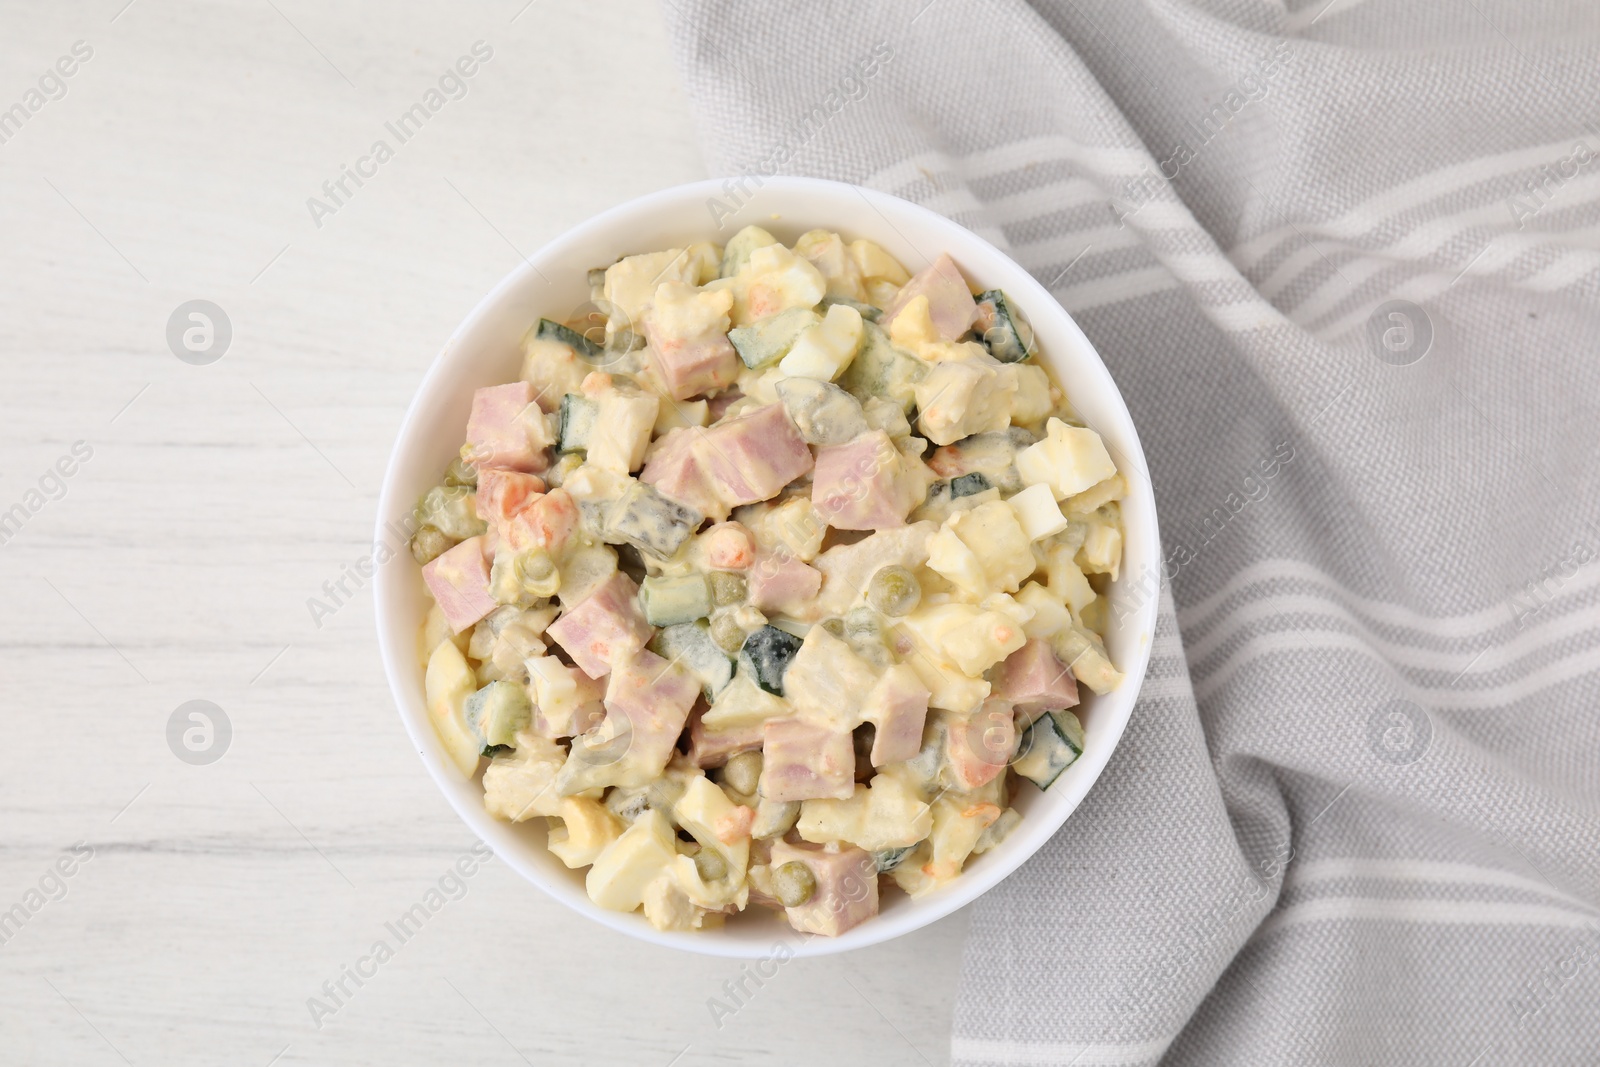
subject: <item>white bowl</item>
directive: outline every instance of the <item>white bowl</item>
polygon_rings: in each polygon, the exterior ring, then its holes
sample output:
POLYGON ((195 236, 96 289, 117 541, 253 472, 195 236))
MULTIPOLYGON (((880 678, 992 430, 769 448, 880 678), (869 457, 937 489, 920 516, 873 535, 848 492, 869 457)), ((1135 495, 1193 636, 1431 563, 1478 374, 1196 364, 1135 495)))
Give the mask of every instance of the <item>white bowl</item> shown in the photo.
POLYGON ((1101 774, 1130 717, 1149 659, 1157 612, 1154 578, 1161 570, 1154 501, 1137 433, 1113 380, 1085 336, 1059 304, 1033 277, 986 241, 932 211, 880 192, 831 181, 784 177, 742 186, 710 181, 669 188, 610 209, 551 242, 501 282, 465 319, 434 362, 406 415, 388 466, 379 504, 376 540, 396 550, 375 575, 375 597, 380 649, 402 720, 429 773, 462 818, 512 868, 560 902, 601 924, 650 942, 733 959, 770 956, 781 939, 795 955, 818 956, 876 944, 932 923, 975 899, 1027 860, 1068 818, 1101 774), (876 241, 914 272, 948 251, 974 287, 1002 289, 1031 322, 1045 361, 1087 423, 1103 436, 1128 483, 1123 564, 1111 591, 1113 625, 1106 639, 1110 656, 1127 678, 1117 690, 1101 698, 1085 690, 1086 751, 1045 793, 1024 784, 1015 803, 1024 819, 1000 846, 974 858, 953 882, 916 900, 888 891, 880 915, 836 938, 802 937, 762 909, 752 909, 720 929, 685 933, 656 931, 641 915, 602 910, 584 893, 584 870, 571 871, 545 849, 544 819, 512 826, 485 813, 480 783, 464 779, 445 755, 426 713, 418 633, 428 606, 417 566, 396 532, 422 492, 436 483, 460 446, 474 388, 515 380, 520 372, 520 339, 540 315, 561 318, 588 299, 587 271, 621 257, 709 239, 719 243, 752 222, 765 227, 786 243, 815 227, 876 241))

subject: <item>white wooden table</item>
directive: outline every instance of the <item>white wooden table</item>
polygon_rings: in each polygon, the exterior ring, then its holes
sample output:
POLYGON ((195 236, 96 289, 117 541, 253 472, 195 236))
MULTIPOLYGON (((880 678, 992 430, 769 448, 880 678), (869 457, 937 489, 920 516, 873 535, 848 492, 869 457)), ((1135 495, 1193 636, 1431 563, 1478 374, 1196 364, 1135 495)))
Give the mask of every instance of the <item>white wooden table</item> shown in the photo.
POLYGON ((109 0, 53 5, 0 2, 0 441, 0 574, 5 744, 0 745, 0 1060, 7 1064, 395 1064, 944 1063, 963 917, 875 950, 785 965, 719 1026, 707 1004, 741 975, 739 965, 652 948, 587 924, 491 861, 402 945, 385 928, 435 887, 474 840, 433 789, 395 717, 376 654, 370 596, 353 568, 370 547, 377 486, 398 421, 426 366, 459 319, 527 251, 614 202, 704 173, 655 7, 644 0, 590 6, 571 0, 311 4, 308 0, 109 0), (169 316, 194 298, 223 308, 233 336, 220 360, 200 366, 177 359, 166 341, 169 316), (206 765, 181 761, 167 742, 172 713, 191 699, 216 703, 232 727, 224 756, 206 765), (427 93, 480 40, 493 52, 458 83, 447 78, 433 111, 427 93), (349 596, 332 616, 314 620, 306 602, 342 577, 349 596), (383 937, 398 948, 358 986, 345 975, 383 937), (344 979, 338 1011, 314 1024, 307 1000, 344 979), (402 141, 385 127, 421 102, 427 121, 402 141), (368 175, 330 199, 346 165, 368 175), (369 158, 382 138, 393 158, 369 158))

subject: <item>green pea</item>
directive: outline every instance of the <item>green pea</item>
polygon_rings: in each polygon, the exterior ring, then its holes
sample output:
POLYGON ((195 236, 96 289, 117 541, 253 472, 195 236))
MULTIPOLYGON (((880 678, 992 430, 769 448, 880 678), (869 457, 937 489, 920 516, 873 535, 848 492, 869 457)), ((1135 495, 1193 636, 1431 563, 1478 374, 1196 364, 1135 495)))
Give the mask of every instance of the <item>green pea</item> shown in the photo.
POLYGON ((554 572, 554 565, 547 552, 542 549, 532 549, 523 554, 520 558, 520 563, 524 579, 532 581, 538 581, 549 577, 554 572))
POLYGON ((919 605, 921 596, 920 584, 910 569, 899 565, 890 565, 879 569, 872 577, 866 596, 868 604, 886 616, 899 617, 907 615, 919 605))
POLYGON ((843 639, 846 633, 844 620, 840 618, 835 617, 824 620, 821 625, 826 632, 838 638, 843 639))
POLYGON ((522 588, 532 595, 538 597, 553 595, 559 589, 560 579, 552 560, 543 548, 534 548, 520 554, 516 558, 517 575, 522 588))
POLYGON ((718 606, 729 606, 741 603, 746 599, 748 590, 746 578, 738 573, 722 571, 714 571, 709 574, 713 603, 718 606))
POLYGON ((724 878, 728 873, 728 867, 724 858, 716 849, 702 848, 693 858, 694 863, 701 880, 707 882, 713 882, 724 878))
POLYGON ((853 642, 880 642, 882 638, 882 623, 876 612, 869 608, 859 607, 850 611, 844 618, 844 637, 853 642))
POLYGON ((732 756, 723 769, 722 780, 730 789, 744 796, 752 796, 756 794, 763 765, 763 757, 760 751, 748 751, 732 756))
POLYGON ((731 613, 724 613, 714 617, 711 622, 710 633, 714 644, 728 656, 737 656, 746 639, 746 632, 738 624, 731 613))
POLYGON ((410 545, 413 556, 419 564, 425 564, 431 561, 452 547, 453 541, 436 527, 431 525, 422 525, 412 537, 410 545))
POLYGON ((816 878, 809 866, 802 861, 790 861, 779 866, 773 870, 771 879, 775 897, 786 907, 799 907, 811 900, 816 891, 816 878))

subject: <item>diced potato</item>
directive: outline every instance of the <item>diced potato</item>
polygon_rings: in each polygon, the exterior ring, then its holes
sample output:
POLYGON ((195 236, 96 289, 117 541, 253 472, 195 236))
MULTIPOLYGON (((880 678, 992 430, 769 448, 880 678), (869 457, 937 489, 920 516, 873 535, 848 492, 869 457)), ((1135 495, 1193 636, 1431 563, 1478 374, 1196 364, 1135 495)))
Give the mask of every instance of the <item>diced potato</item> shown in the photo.
POLYGON ((653 880, 664 872, 677 856, 676 840, 670 821, 658 810, 650 807, 638 818, 619 837, 604 848, 586 876, 586 889, 591 899, 600 907, 625 912, 633 911, 642 904, 646 889, 653 880))
POLYGON ((740 672, 717 696, 712 705, 704 714, 702 721, 707 730, 722 731, 737 731, 742 728, 760 725, 769 719, 789 716, 794 712, 788 701, 763 689, 747 674, 740 672))
POLYGON ((718 276, 723 253, 721 248, 712 242, 705 241, 691 243, 686 250, 686 257, 693 272, 693 283, 699 285, 704 285, 718 276))
POLYGON ((816 722, 847 730, 858 726, 861 701, 876 682, 877 671, 853 651, 847 643, 820 626, 815 626, 808 633, 783 675, 784 698, 801 714, 816 722))
POLYGON ((769 552, 786 551, 807 564, 817 557, 827 529, 826 524, 813 506, 809 496, 792 496, 777 504, 759 503, 739 509, 737 517, 751 532, 760 546, 769 552))
POLYGON ((1033 484, 1009 498, 1006 502, 1012 509, 1024 533, 1031 542, 1054 535, 1067 527, 1068 521, 1050 488, 1043 484, 1033 484))
POLYGON ((659 437, 673 429, 690 426, 704 427, 710 424, 709 402, 702 399, 693 401, 668 401, 659 404, 656 419, 651 431, 654 436, 659 437))
POLYGON ((654 292, 650 316, 652 329, 661 336, 684 339, 698 338, 713 333, 725 334, 730 326, 729 313, 732 309, 733 295, 725 291, 702 290, 678 281, 668 280, 661 283, 654 292))
POLYGON ((928 836, 932 828, 931 810, 897 778, 881 774, 874 777, 869 785, 857 785, 851 798, 846 800, 818 799, 804 801, 797 827, 801 838, 811 843, 826 844, 836 842, 852 844, 870 851, 910 846, 928 836))
MULTIPOLYGON (((673 872, 674 868, 670 868, 646 885, 642 900, 644 915, 654 928, 664 931, 689 931, 700 928, 704 910, 695 906, 673 872)), ((677 857, 681 861, 688 857, 677 857)))
POLYGON ((986 579, 982 562, 950 526, 948 521, 929 539, 927 566, 970 594, 981 595, 985 588, 986 579))
POLYGON ((1126 482, 1121 474, 1117 474, 1062 502, 1065 510, 1073 516, 1089 515, 1111 501, 1120 500, 1127 492, 1126 482))
MULTIPOLYGON (((938 887, 959 872, 967 857, 977 850, 977 843, 995 819, 999 819, 1001 799, 997 789, 990 787, 970 794, 946 794, 934 804, 935 827, 929 839, 919 844, 891 873, 892 879, 909 895, 916 897, 938 887)), ((1002 784, 1004 779, 997 779, 995 786, 1002 784)))
POLYGON ((662 404, 656 394, 608 389, 597 396, 598 412, 588 440, 587 460, 590 465, 623 473, 635 471, 641 466, 662 404))
POLYGON ((555 776, 562 764, 565 754, 559 745, 536 738, 528 739, 524 734, 515 753, 495 757, 484 773, 485 808, 493 816, 507 821, 520 822, 538 816, 555 816, 559 814, 561 799, 554 785, 555 776))
POLYGON ((1052 409, 1051 384, 1047 373, 1042 367, 1029 363, 1025 364, 1009 364, 1010 372, 1016 383, 1010 413, 1011 420, 1018 425, 1030 425, 1044 419, 1052 409))
POLYGON ((1087 573, 1108 573, 1115 580, 1119 572, 1122 549, 1122 534, 1120 528, 1107 524, 1096 523, 1090 526, 1083 545, 1075 558, 1087 573))
POLYGON ((964 673, 973 676, 980 675, 990 667, 1021 647, 1026 641, 1025 629, 1014 619, 996 611, 986 611, 979 614, 970 622, 949 632, 946 636, 944 646, 947 653, 964 673))
POLYGON ((1018 522, 1014 510, 1004 501, 990 501, 969 510, 954 513, 946 521, 946 526, 955 532, 981 561, 985 577, 985 590, 996 589, 1013 593, 1034 571, 1034 562, 1029 546, 1029 539, 1018 522))
POLYGON ((1075 559, 1076 552, 1070 544, 1055 544, 1048 551, 1048 569, 1050 593, 1069 608, 1075 618, 1080 616, 1085 607, 1096 598, 1096 594, 1075 559))
POLYGON ((940 531, 928 541, 928 566, 975 598, 996 589, 1007 592, 1015 591, 1033 572, 1035 564, 1026 534, 1008 501, 989 500, 975 507, 958 510, 947 516, 940 531))
POLYGON ((608 340, 614 329, 620 326, 637 328, 642 312, 655 298, 659 288, 664 282, 673 282, 686 286, 698 285, 701 263, 685 249, 670 248, 659 252, 629 256, 606 269, 604 288, 605 299, 620 315, 613 315, 608 328, 608 340))
POLYGON ((533 337, 530 331, 530 336, 524 341, 521 379, 532 384, 536 401, 543 412, 555 411, 564 394, 579 392, 584 377, 594 369, 570 347, 558 341, 533 337))
POLYGON ((932 855, 932 843, 924 840, 912 850, 890 874, 891 878, 902 891, 915 898, 937 887, 942 883, 925 872, 932 855))
POLYGON ((1024 633, 1030 638, 1049 638, 1072 623, 1072 617, 1068 607, 1049 590, 1035 582, 1028 582, 1016 595, 1016 601, 1034 610, 1033 617, 1023 624, 1024 633))
POLYGON ((959 627, 976 619, 981 612, 968 604, 953 603, 921 609, 901 621, 895 631, 896 647, 903 661, 910 665, 930 692, 929 706, 957 712, 968 712, 989 695, 991 685, 983 679, 970 677, 962 671, 945 649, 946 636, 959 627))

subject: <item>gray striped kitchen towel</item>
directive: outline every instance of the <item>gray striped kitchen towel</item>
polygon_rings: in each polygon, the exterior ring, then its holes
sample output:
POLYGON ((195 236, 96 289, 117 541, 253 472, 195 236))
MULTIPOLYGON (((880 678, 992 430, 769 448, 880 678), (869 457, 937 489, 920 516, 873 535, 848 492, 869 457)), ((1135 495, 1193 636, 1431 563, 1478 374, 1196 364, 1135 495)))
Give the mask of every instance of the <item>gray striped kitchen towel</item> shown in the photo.
POLYGON ((925 0, 879 4, 662 0, 712 170, 733 177, 792 172, 854 181, 929 205, 984 235, 1024 264, 1078 319, 1122 388, 1147 448, 1164 540, 1163 610, 1151 672, 1123 745, 1084 805, 1039 856, 976 904, 951 1047, 956 1064, 1426 1064, 1600 1064, 1600 55, 1600 8, 1585 0, 925 0))

